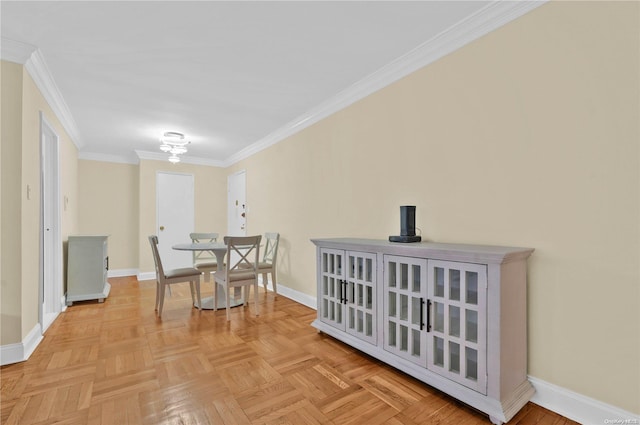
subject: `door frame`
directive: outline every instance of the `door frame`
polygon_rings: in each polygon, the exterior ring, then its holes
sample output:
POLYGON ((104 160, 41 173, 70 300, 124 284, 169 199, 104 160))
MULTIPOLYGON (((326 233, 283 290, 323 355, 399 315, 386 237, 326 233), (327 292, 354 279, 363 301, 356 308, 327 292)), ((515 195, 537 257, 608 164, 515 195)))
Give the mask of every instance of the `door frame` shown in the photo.
POLYGON ((227 182, 227 234, 234 236, 247 236, 247 224, 246 215, 248 212, 246 194, 246 170, 241 170, 232 174, 228 175, 227 182), (235 209, 233 199, 237 199, 237 196, 232 196, 231 189, 232 184, 230 183, 235 179, 242 175, 244 179, 244 184, 241 189, 241 194, 245 202, 243 206, 245 215, 244 220, 244 229, 232 229, 232 216, 235 209))
POLYGON ((38 316, 42 334, 44 333, 57 317, 66 307, 63 294, 61 221, 60 200, 60 175, 59 138, 53 127, 46 118, 44 113, 40 110, 40 186, 39 267, 39 283, 38 316), (49 276, 45 268, 46 264, 50 264, 51 275, 49 276), (47 138, 51 138, 51 144, 47 146, 47 138), (50 227, 46 228, 47 223, 51 223, 50 227), (46 232, 49 237, 44 237, 46 232))

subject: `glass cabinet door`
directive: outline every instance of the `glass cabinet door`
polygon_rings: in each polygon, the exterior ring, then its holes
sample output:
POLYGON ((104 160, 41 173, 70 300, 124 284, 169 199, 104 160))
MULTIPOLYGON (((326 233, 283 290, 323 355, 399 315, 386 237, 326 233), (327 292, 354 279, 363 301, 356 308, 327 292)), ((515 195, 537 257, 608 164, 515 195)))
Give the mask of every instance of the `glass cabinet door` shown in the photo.
POLYGON ((427 335, 425 331, 425 306, 427 291, 427 259, 384 255, 384 282, 383 286, 384 294, 384 346, 386 350, 422 366, 426 366, 427 350, 427 335))
POLYGON ((347 251, 346 286, 346 331, 362 339, 375 344, 377 339, 376 322, 376 298, 375 294, 376 290, 376 254, 347 251))
POLYGON ((429 332, 428 368, 437 373, 486 395, 486 314, 487 270, 486 265, 433 260, 428 260, 428 297, 431 302, 430 311, 431 315, 430 320, 431 328, 429 332))
POLYGON ((320 272, 321 285, 319 293, 321 299, 319 304, 320 308, 320 320, 342 330, 345 330, 344 312, 345 308, 343 302, 345 297, 344 268, 344 251, 323 248, 320 253, 321 257, 320 272))

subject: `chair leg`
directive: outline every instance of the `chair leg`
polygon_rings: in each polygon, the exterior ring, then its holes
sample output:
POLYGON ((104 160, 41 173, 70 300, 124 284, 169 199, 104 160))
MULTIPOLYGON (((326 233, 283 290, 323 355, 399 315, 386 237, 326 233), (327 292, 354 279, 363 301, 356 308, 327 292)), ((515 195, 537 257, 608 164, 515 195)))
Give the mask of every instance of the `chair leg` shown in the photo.
POLYGON ((162 312, 163 308, 165 293, 165 289, 166 285, 162 284, 164 285, 159 285, 160 287, 160 296, 159 303, 158 316, 161 317, 162 312))
MULTIPOLYGON (((253 285, 254 287, 254 301, 256 313, 256 316, 260 315, 259 314, 258 294, 258 287, 257 280, 256 280, 253 285)), ((251 287, 249 286, 246 288, 248 289, 251 287)))
POLYGON ((198 308, 201 312, 202 308, 201 292, 200 287, 200 278, 198 277, 195 281, 196 293, 198 304, 198 308))
POLYGON ((230 289, 228 286, 225 288, 226 306, 226 311, 227 321, 230 321, 230 289))
POLYGON ((268 291, 268 273, 262 273, 262 280, 265 291, 265 292, 268 291))
POLYGON ((276 277, 276 271, 275 266, 271 271, 271 277, 274 296, 277 296, 276 277))
POLYGON ((155 311, 158 311, 159 303, 160 288, 160 284, 159 281, 156 281, 156 295, 155 308, 154 306, 155 311))
POLYGON ((195 301, 194 286, 194 280, 190 280, 192 281, 189 281, 190 291, 192 299, 192 305, 195 305, 195 301))
POLYGON ((214 290, 213 309, 215 311, 217 311, 217 307, 219 296, 219 291, 218 287, 219 287, 218 283, 217 283, 214 278, 213 285, 214 283, 214 290))

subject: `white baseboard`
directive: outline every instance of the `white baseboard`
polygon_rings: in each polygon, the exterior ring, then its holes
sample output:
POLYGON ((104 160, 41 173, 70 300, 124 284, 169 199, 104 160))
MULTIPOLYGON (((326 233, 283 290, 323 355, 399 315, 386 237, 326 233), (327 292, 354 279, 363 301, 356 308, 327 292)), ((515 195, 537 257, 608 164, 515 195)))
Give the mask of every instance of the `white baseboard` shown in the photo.
MULTIPOLYGON (((277 286, 278 293, 297 302, 315 310, 317 307, 317 303, 316 298, 295 290, 283 285, 282 283, 278 283, 277 286)), ((259 280, 260 285, 262 285, 262 278, 260 275, 259 280)))
POLYGON ((22 342, 0 346, 0 366, 21 362, 27 360, 42 340, 43 339, 40 324, 37 324, 29 333, 22 342))
POLYGON ((547 382, 534 377, 529 376, 529 379, 537 392, 530 401, 572 420, 585 425, 598 425, 615 424, 640 425, 640 416, 611 405, 599 401, 547 382))
POLYGON ((138 281, 151 280, 155 280, 156 278, 156 273, 154 272, 138 272, 137 275, 137 279, 138 281))
POLYGON ((115 269, 113 270, 108 270, 108 272, 107 276, 110 277, 117 277, 134 276, 138 275, 138 269, 115 269))

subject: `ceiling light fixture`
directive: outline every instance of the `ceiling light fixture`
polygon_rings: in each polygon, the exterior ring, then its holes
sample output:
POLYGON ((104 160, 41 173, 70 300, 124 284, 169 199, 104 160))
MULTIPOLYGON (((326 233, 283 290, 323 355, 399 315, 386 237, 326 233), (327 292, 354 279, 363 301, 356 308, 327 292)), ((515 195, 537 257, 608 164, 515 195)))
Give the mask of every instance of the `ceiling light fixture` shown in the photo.
POLYGON ((184 134, 177 132, 165 132, 163 136, 160 139, 160 150, 163 152, 170 153, 169 162, 176 163, 180 162, 180 158, 177 156, 187 152, 186 146, 191 142, 186 140, 184 134))

